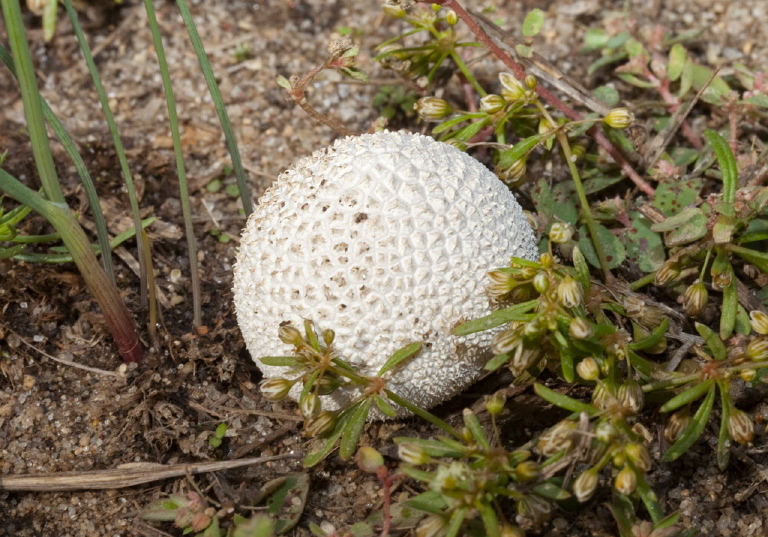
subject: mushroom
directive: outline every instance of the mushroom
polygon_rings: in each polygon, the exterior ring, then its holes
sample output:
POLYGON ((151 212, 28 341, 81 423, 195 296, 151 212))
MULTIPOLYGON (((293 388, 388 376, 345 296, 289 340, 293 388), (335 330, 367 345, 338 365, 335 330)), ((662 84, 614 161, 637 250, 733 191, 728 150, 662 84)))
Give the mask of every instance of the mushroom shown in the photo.
MULTIPOLYGON (((418 406, 429 408, 454 396, 478 378, 490 354, 489 346, 496 329, 459 337, 451 334, 457 324, 492 313, 492 304, 483 282, 488 271, 509 264, 511 256, 532 260, 539 259, 534 234, 519 204, 506 186, 482 164, 456 148, 426 136, 403 132, 383 132, 342 139, 302 160, 283 173, 265 193, 244 229, 234 271, 234 299, 238 323, 248 349, 266 378, 285 377, 286 368, 260 364, 258 357, 291 354, 291 347, 277 339, 278 327, 289 323, 298 328, 308 319, 320 330, 331 329, 335 332, 334 346, 339 356, 367 375, 374 375, 394 351, 416 341, 423 343, 421 352, 385 375, 389 389, 418 406)), ((323 407, 331 410, 347 403, 354 394, 341 389, 323 398, 323 407)), ((290 395, 296 400, 301 388, 295 384, 290 395)))

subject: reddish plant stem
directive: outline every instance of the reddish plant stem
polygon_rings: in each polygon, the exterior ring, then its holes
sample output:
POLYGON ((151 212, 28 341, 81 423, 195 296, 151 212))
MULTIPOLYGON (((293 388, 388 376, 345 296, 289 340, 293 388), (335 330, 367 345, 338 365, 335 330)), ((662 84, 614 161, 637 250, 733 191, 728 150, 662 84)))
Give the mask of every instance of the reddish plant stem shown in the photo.
MULTIPOLYGON (((457 0, 433 0, 429 2, 450 8, 461 18, 478 40, 492 52, 494 56, 507 66, 518 80, 523 81, 526 76, 525 69, 503 50, 497 46, 484 30, 477 24, 469 13, 461 6, 457 0)), ((603 147, 639 189, 648 195, 653 196, 655 191, 631 166, 621 154, 597 127, 592 127, 589 132, 601 147, 603 147)), ((583 116, 564 103, 541 84, 537 84, 535 90, 538 95, 570 119, 574 121, 583 120, 583 116)))

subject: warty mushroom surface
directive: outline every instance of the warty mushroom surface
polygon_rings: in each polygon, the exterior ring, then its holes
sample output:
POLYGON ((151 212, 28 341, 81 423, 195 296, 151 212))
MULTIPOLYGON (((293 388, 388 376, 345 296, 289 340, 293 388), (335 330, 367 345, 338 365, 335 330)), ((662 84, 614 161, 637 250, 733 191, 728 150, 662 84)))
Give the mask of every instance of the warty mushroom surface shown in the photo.
MULTIPOLYGON (((394 351, 417 340, 423 344, 421 352, 386 375, 388 388, 413 403, 427 409, 455 395, 481 376, 495 330, 458 337, 450 333, 459 323, 489 314, 493 307, 485 289, 487 271, 508 265, 511 257, 539 259, 533 233, 522 210, 509 189, 481 163, 456 148, 426 136, 402 132, 383 132, 346 138, 299 161, 281 175, 262 197, 244 229, 234 271, 234 295, 237 318, 248 349, 266 378, 285 376, 286 368, 263 365, 259 357, 289 355, 292 348, 277 339, 278 326, 289 323, 301 330, 305 319, 313 322, 317 330, 332 329, 336 334, 334 346, 341 357, 365 374, 374 375, 394 351)), ((355 395, 348 390, 340 390, 322 398, 324 409, 335 409, 355 395)), ((290 395, 297 399, 301 386, 295 385, 290 395)))

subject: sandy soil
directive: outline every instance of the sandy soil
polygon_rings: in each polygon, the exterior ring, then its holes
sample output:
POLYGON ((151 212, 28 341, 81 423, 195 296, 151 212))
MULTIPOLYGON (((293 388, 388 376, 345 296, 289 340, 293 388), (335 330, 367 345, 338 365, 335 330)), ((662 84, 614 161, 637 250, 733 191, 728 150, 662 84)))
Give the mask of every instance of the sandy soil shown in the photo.
MULTIPOLYGON (((179 107, 200 250, 206 335, 193 334, 188 266, 164 97, 141 2, 127 1, 122 9, 92 9, 83 17, 138 182, 143 214, 158 216, 150 231, 163 315, 159 341, 152 345, 143 364, 123 369, 98 311, 72 265, 38 265, 0 260, 0 476, 109 469, 125 463, 176 463, 300 453, 306 449, 292 403, 269 404, 258 393, 259 374, 240 338, 231 303, 230 283, 237 237, 243 224, 239 199, 225 188, 234 184, 217 118, 174 3, 156 1, 179 107), (207 442, 222 421, 229 427, 222 446, 215 450, 207 442), (216 179, 224 184, 219 191, 210 186, 216 179), (91 367, 87 371, 59 360, 91 367)), ((191 6, 212 61, 237 135, 254 198, 295 159, 331 142, 337 135, 293 107, 273 80, 275 74, 301 74, 324 59, 327 40, 348 29, 361 46, 360 65, 371 73, 372 84, 351 84, 332 74, 319 77, 310 97, 318 108, 336 117, 352 130, 364 131, 378 114, 370 102, 393 75, 375 66, 373 47, 393 34, 398 24, 382 18, 377 3, 314 0, 245 2, 212 0, 191 6), (243 44, 249 48, 247 60, 238 63, 234 51, 243 44)), ((698 526, 703 535, 748 536, 768 533, 764 433, 722 473, 714 467, 714 436, 710 431, 682 462, 658 465, 651 477, 667 511, 681 510, 683 527, 698 526)), ((79 490, 72 492, 19 492, 0 489, 0 535, 26 536, 179 535, 168 523, 154 529, 137 516, 149 503, 169 493, 192 490, 188 479, 178 478, 117 490, 79 490)), ((54 42, 44 46, 38 20, 27 18, 44 96, 76 140, 98 185, 112 234, 129 227, 127 203, 117 161, 88 75, 67 22, 62 20, 54 42)), ((704 26, 696 48, 701 57, 726 68, 736 60, 754 66, 768 66, 768 7, 759 1, 659 0, 633 6, 640 21, 656 21, 677 32, 704 26)), ((381 488, 377 480, 332 456, 313 471, 311 493, 296 535, 307 535, 310 522, 342 530, 381 506, 381 488)), ((547 11, 548 18, 538 50, 590 87, 601 81, 583 77, 588 60, 573 54, 587 28, 597 25, 603 13, 624 3, 593 0, 507 3, 496 0, 480 7, 496 6, 507 27, 516 29, 522 13, 535 5, 547 11)), ((0 73, 0 151, 9 151, 3 168, 33 185, 35 172, 24 128, 21 102, 12 78, 3 69, 0 73)), ((250 468, 194 477, 195 484, 222 504, 240 499, 242 482, 250 491, 270 479, 301 468, 299 460, 288 458, 250 468)), ((558 511, 543 536, 614 535, 616 531, 602 496, 576 512, 558 511)), ((504 428, 516 443, 560 418, 525 393, 510 402, 504 428)), ((428 437, 435 432, 414 420, 370 425, 362 441, 394 456, 390 437, 407 434, 428 437)), ((130 243, 118 253, 118 281, 129 306, 145 324, 146 313, 138 305, 135 249, 130 243)), ((61 147, 53 146, 70 205, 84 210, 86 200, 61 147)), ((490 381, 437 411, 444 419, 457 420, 462 409, 499 385, 490 381)), ((46 231, 43 220, 30 218, 25 233, 46 231)), ((757 399, 750 410, 768 420, 768 405, 757 399)), ((490 81, 497 66, 488 62, 478 69, 490 81)), ((405 485, 394 494, 397 501, 415 490, 405 485)), ((420 129, 412 117, 397 120, 411 129, 420 129)))

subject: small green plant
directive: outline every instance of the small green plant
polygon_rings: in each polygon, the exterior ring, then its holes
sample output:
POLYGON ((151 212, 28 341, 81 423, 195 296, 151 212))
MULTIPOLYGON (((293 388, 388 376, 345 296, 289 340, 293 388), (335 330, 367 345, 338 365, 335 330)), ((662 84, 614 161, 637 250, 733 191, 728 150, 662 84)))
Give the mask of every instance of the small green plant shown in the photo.
POLYGON ((261 383, 260 389, 266 400, 277 401, 284 399, 296 384, 302 388, 298 399, 300 412, 305 419, 303 431, 306 436, 320 440, 304 459, 305 466, 312 466, 320 462, 339 444, 339 456, 346 461, 356 453, 360 436, 370 413, 374 407, 381 416, 396 417, 395 405, 399 405, 443 429, 456 434, 448 424, 402 398, 388 389, 384 375, 415 355, 421 348, 421 343, 412 343, 395 352, 379 370, 375 376, 362 375, 333 350, 334 334, 333 330, 325 329, 319 337, 311 323, 305 320, 303 333, 291 325, 280 326, 278 334, 281 341, 294 347, 294 356, 261 357, 262 364, 287 368, 286 376, 267 379, 261 383), (354 394, 340 408, 331 410, 323 409, 323 398, 341 389, 354 394))
POLYGON ((248 518, 232 513, 230 508, 217 509, 210 506, 197 492, 192 492, 186 495, 172 495, 165 499, 150 504, 140 516, 145 520, 157 522, 174 522, 175 526, 183 530, 184 535, 193 534, 197 537, 272 537, 276 535, 273 521, 267 515, 261 514, 248 518), (231 523, 224 522, 231 519, 231 523))
POLYGON ((215 449, 219 448, 222 444, 223 440, 226 435, 228 428, 226 423, 222 423, 217 426, 215 431, 214 436, 210 438, 208 442, 211 447, 215 449))

